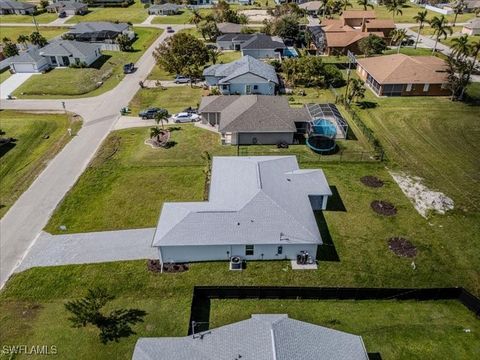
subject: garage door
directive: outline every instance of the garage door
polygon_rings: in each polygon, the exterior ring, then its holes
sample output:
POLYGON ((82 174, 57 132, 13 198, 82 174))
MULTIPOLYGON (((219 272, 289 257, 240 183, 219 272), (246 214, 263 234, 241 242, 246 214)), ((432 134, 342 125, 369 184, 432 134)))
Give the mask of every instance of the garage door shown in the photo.
POLYGON ((20 73, 30 73, 37 72, 34 67, 34 64, 30 64, 27 63, 23 64, 13 64, 15 72, 20 73))

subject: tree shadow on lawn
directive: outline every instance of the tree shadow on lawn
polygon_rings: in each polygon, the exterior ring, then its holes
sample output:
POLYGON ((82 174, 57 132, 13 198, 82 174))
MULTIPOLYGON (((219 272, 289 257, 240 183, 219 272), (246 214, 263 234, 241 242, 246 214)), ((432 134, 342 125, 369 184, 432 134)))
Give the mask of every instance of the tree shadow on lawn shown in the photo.
POLYGON ((360 101, 356 103, 359 108, 364 110, 365 109, 373 109, 377 107, 379 105, 375 102, 369 101, 360 101))
POLYGON ((15 140, 11 141, 2 145, 1 143, 0 145, 0 158, 1 158, 5 155, 16 146, 15 140))

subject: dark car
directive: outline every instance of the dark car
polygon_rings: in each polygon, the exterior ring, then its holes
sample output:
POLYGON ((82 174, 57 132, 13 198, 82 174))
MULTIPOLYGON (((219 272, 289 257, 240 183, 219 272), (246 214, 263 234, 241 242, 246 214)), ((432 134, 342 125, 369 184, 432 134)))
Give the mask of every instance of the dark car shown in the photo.
POLYGON ((124 74, 129 74, 134 72, 135 68, 134 63, 128 63, 123 66, 123 70, 124 74))
POLYGON ((167 26, 166 31, 167 29, 167 33, 174 33, 174 29, 170 26, 167 26))
POLYGON ((65 11, 62 11, 58 13, 58 17, 60 18, 64 18, 68 16, 67 15, 65 11))
POLYGON ((139 114, 139 116, 143 119, 151 119, 155 118, 155 115, 161 110, 158 108, 147 108, 149 109, 142 110, 139 114))

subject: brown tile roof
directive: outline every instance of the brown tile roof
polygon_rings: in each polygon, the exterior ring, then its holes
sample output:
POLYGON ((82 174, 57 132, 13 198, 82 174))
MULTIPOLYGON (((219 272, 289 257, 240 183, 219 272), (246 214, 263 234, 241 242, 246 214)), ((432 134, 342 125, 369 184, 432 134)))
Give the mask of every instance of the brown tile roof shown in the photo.
POLYGON ((327 47, 345 47, 357 42, 366 37, 373 34, 383 38, 383 33, 379 32, 369 32, 371 33, 356 31, 346 32, 338 33, 334 32, 326 33, 325 35, 327 47))
POLYGON ((366 25, 367 30, 369 28, 387 28, 387 29, 391 28, 395 28, 395 24, 393 20, 389 19, 373 19, 371 20, 367 20, 365 25, 366 25))
POLYGON ((409 56, 402 54, 389 55, 360 59, 357 60, 358 64, 368 72, 375 80, 381 84, 441 84, 447 82, 446 64, 443 60, 437 57, 429 56, 409 56))
POLYGON ((323 19, 321 24, 323 27, 324 32, 339 32, 356 31, 355 29, 348 25, 344 25, 342 20, 329 19, 325 19, 324 21, 323 19))
POLYGON ((374 11, 354 10, 348 10, 343 12, 342 17, 345 19, 364 19, 362 18, 371 19, 375 19, 376 17, 375 13, 374 11))

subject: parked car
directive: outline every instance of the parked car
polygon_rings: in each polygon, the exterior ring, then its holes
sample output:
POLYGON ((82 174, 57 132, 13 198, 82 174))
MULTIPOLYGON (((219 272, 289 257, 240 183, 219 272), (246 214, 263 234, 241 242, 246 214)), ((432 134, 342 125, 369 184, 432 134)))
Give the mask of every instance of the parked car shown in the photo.
POLYGON ((149 109, 142 110, 139 114, 139 116, 143 119, 151 119, 155 118, 155 115, 161 110, 158 108, 147 108, 149 109))
POLYGON ((65 11, 62 11, 58 13, 58 17, 60 18, 64 18, 68 16, 67 15, 65 11))
POLYGON ((167 29, 167 33, 174 33, 175 32, 173 28, 171 26, 167 26, 166 31, 167 29))
POLYGON ((182 123, 191 122, 195 122, 200 120, 200 116, 196 114, 186 112, 183 112, 173 115, 171 119, 176 123, 182 123))
POLYGON ((190 78, 185 76, 179 75, 177 75, 174 81, 175 84, 188 83, 190 82, 190 78))
POLYGON ((135 68, 134 63, 128 63, 123 66, 123 70, 124 74, 129 74, 134 72, 135 68))

